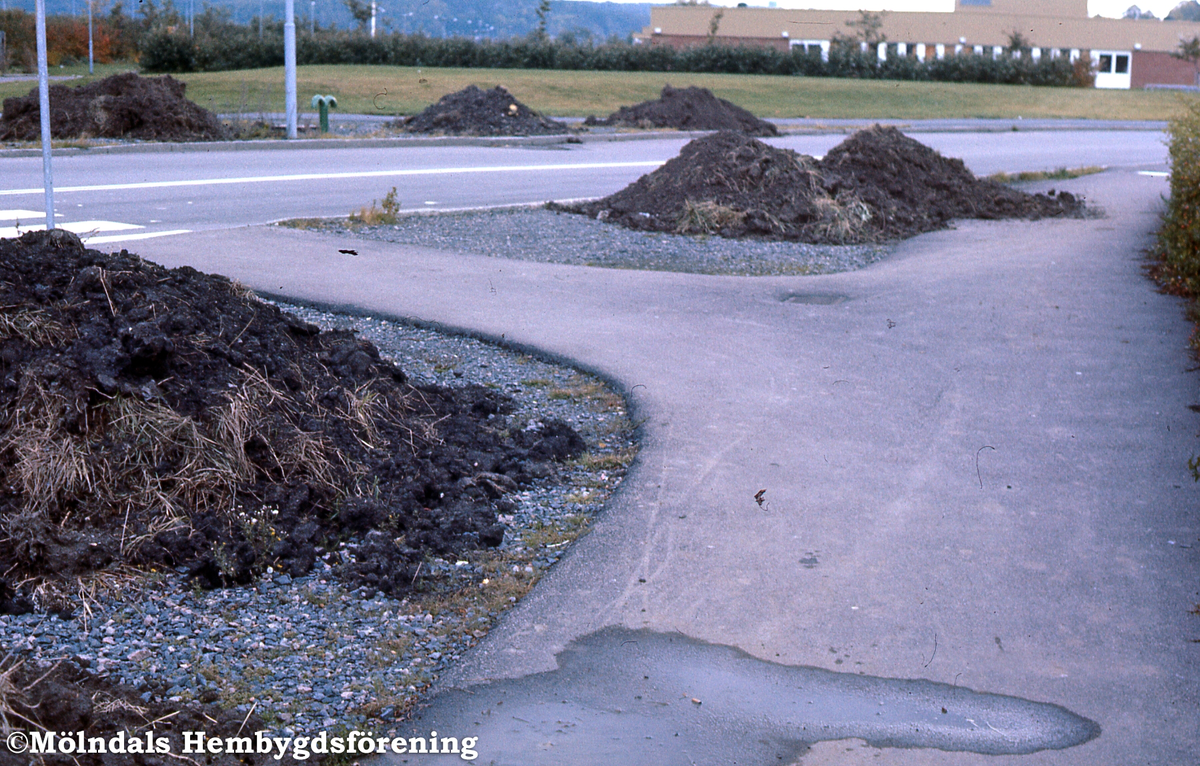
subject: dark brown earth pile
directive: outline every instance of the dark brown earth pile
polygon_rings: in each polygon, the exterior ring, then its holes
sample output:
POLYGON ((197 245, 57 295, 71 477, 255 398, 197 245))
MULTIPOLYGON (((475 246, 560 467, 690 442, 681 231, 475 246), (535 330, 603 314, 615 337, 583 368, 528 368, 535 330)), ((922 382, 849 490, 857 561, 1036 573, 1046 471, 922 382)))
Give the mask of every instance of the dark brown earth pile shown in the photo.
POLYGON ((973 176, 960 160, 949 159, 892 128, 877 127, 856 133, 819 161, 786 149, 778 149, 740 134, 725 131, 689 142, 674 159, 620 191, 599 201, 556 208, 581 213, 640 230, 837 244, 852 244, 899 239, 944 227, 952 218, 1038 218, 1081 214, 1083 205, 1066 191, 1055 196, 1031 195, 973 176))
POLYGON ((513 136, 559 134, 569 133, 569 128, 564 124, 544 117, 517 100, 501 85, 485 92, 473 84, 464 89, 445 96, 419 114, 402 120, 402 128, 409 133, 484 136, 513 136))
POLYGON ((813 160, 790 151, 776 149, 738 133, 722 132, 689 142, 675 158, 610 197, 577 206, 573 210, 639 230, 660 231, 686 234, 715 233, 730 237, 749 236, 784 239, 828 240, 831 235, 822 229, 829 215, 823 207, 829 201, 822 189, 822 179, 813 160))
POLYGON ((730 130, 753 136, 774 136, 779 134, 775 125, 756 117, 748 111, 724 99, 717 98, 709 89, 694 86, 680 89, 665 85, 659 99, 643 102, 633 106, 624 106, 603 120, 589 115, 584 124, 590 126, 611 126, 644 128, 671 128, 685 130, 730 130))
MULTIPOLYGON (((51 84, 49 91, 51 110, 51 133, 54 138, 126 138, 161 141, 221 140, 228 137, 228 132, 215 115, 185 98, 186 84, 169 77, 143 78, 134 72, 113 75, 86 85, 75 87, 51 84)), ((31 141, 40 139, 40 112, 37 88, 25 96, 5 99, 0 124, 0 141, 31 141)))
MULTIPOLYGON (((0 746, 0 766, 27 766, 31 763, 70 766, 177 766, 192 759, 179 755, 185 751, 183 732, 203 732, 210 737, 252 736, 266 726, 258 716, 248 716, 210 703, 170 704, 142 701, 135 690, 113 684, 107 677, 83 670, 88 661, 67 659, 49 668, 38 668, 10 657, 0 657, 0 722, 23 731, 86 732, 86 738, 103 737, 107 753, 61 753, 68 748, 55 746, 60 754, 31 756, 14 754, 8 747, 0 746), (113 737, 121 738, 110 747, 113 737)), ((271 754, 240 754, 209 755, 202 760, 208 766, 251 766, 272 763, 271 754)), ((161 684, 161 679, 150 678, 149 684, 161 684)))
MULTIPOLYGON (((338 569, 350 582, 395 595, 408 589, 423 558, 500 544, 505 530, 496 519, 496 504, 520 485, 554 472, 552 462, 580 454, 585 444, 569 426, 555 421, 534 432, 507 424, 508 399, 483 387, 446 388, 410 385, 402 371, 350 332, 323 332, 258 300, 235 283, 186 268, 167 270, 128 253, 108 255, 84 249, 75 235, 59 230, 0 241, 0 572, 9 583, 59 580, 118 565, 185 568, 205 586, 248 582, 268 566, 296 575, 307 572, 321 550, 345 541, 356 553, 338 569)), ((0 606, 17 611, 27 602, 0 582, 0 606)))
POLYGON ((976 178, 960 159, 947 158, 894 128, 875 127, 855 133, 828 153, 819 164, 827 179, 826 187, 831 196, 854 195, 871 209, 873 229, 879 239, 898 239, 945 227, 950 220, 963 218, 996 219, 1019 218, 1034 220, 1080 213, 1083 206, 1068 191, 1053 196, 1028 194, 990 180, 976 178))

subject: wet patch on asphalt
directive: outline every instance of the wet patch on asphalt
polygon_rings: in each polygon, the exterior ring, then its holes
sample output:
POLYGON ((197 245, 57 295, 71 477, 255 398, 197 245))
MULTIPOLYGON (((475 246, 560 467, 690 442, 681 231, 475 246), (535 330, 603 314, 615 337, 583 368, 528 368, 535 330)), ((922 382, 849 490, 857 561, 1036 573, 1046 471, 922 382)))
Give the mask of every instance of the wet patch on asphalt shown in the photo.
POLYGON ((699 763, 760 764, 789 763, 804 754, 810 745, 824 740, 859 739, 874 747, 927 748, 993 755, 1022 754, 1081 745, 1100 735, 1100 725, 1059 706, 923 680, 888 679, 763 661, 732 647, 705 643, 684 636, 610 627, 576 640, 558 655, 557 670, 447 691, 404 727, 412 737, 428 737, 432 728, 452 736, 475 736, 480 764, 613 764, 668 766, 699 763))

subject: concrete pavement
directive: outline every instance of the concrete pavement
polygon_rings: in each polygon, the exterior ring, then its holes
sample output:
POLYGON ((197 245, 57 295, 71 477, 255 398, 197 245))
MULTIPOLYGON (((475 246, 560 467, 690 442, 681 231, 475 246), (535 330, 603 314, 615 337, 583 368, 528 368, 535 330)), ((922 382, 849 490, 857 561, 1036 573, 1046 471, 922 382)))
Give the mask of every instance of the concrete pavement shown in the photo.
MULTIPOLYGON (((540 349, 605 374, 625 388, 646 431, 640 462, 599 522, 466 661, 450 684, 519 677, 555 668, 555 654, 571 641, 611 625, 672 632, 780 663, 890 679, 924 679, 1061 706, 1100 725, 1101 736, 1079 746, 1018 756, 986 756, 987 764, 1174 764, 1194 762, 1200 746, 1200 618, 1187 613, 1200 599, 1200 496, 1185 463, 1197 448, 1196 381, 1180 301, 1156 293, 1140 270, 1166 187, 1164 179, 1112 171, 1063 184, 1107 209, 1104 219, 1032 222, 969 222, 903 243, 892 257, 860 272, 808 278, 738 278, 608 270, 513 262, 355 240, 356 258, 339 255, 336 237, 262 228, 215 231, 139 243, 137 251, 155 261, 226 273, 262 291, 436 322, 540 349)), ((873 749, 848 740, 817 743, 803 764, 972 764, 984 755, 928 749, 873 749)), ((427 713, 443 732, 467 733, 480 712, 436 706, 427 713)), ((502 753, 481 734, 479 762, 521 763, 521 751, 502 753)), ((696 763, 733 763, 716 750, 686 755, 696 763)), ((624 763, 689 762, 633 754, 624 763)))

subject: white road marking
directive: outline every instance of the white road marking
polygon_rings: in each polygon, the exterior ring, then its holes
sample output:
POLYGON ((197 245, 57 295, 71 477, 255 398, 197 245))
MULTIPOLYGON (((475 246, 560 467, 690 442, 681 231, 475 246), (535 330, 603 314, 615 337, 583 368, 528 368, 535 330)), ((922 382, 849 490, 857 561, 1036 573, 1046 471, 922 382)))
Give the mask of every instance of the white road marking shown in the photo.
MULTIPOLYGON (((38 211, 19 209, 0 209, 0 221, 13 221, 26 220, 40 218, 44 219, 45 215, 44 211, 38 211)), ((56 218, 62 215, 56 214, 56 218)))
POLYGON ((1170 173, 1165 171, 1139 171, 1138 174, 1140 175, 1152 177, 1169 177, 1170 173))
POLYGON ((141 240, 190 233, 192 230, 166 230, 168 231, 147 232, 132 234, 117 235, 98 237, 92 237, 86 241, 90 245, 111 243, 141 240))
MULTIPOLYGON (((92 235, 103 232, 135 230, 145 228, 138 225, 99 220, 87 220, 57 224, 57 227, 76 233, 85 241, 95 241, 92 235)), ((6 227, 0 227, 0 237, 18 237, 25 232, 34 231, 41 231, 45 229, 45 223, 6 227)))
MULTIPOLYGON (((524 165, 390 170, 326 173, 315 173, 167 181, 56 187, 55 191, 61 193, 190 187, 340 179, 469 174, 632 168, 661 166, 666 161, 640 161, 634 162, 582 163, 546 165, 524 165)), ((13 196, 39 194, 45 193, 41 187, 33 188, 0 190, 0 196, 13 196)))

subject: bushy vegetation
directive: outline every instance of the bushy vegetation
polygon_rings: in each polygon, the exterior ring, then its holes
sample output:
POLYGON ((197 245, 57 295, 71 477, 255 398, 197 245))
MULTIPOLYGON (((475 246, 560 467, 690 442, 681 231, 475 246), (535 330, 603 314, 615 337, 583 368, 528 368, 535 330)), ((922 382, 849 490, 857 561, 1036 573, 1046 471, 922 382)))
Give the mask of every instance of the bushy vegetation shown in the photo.
MULTIPOLYGON (((501 41, 394 34, 374 38, 337 30, 326 30, 297 36, 297 63, 301 65, 330 64, 365 64, 406 66, 755 74, 1064 86, 1079 84, 1072 64, 1064 59, 996 58, 966 54, 925 62, 912 57, 891 56, 885 61, 856 49, 834 49, 825 61, 819 54, 795 50, 786 52, 760 47, 736 47, 712 44, 684 49, 613 42, 598 45, 570 40, 552 40, 538 36, 501 41)), ((260 39, 257 29, 233 24, 211 9, 197 19, 195 37, 189 50, 181 34, 163 29, 150 33, 142 46, 142 66, 149 71, 211 71, 282 66, 282 23, 267 23, 260 39)))
MULTIPOLYGON (((1170 122, 1168 146, 1171 170, 1170 181, 1170 196, 1158 238, 1159 263, 1155 270, 1158 278, 1168 292, 1200 300, 1200 101, 1192 101, 1183 114, 1170 122)), ((1193 308, 1193 318, 1200 322, 1200 309, 1193 308)), ((1193 337, 1193 342, 1200 350, 1200 335, 1193 337)))
MULTIPOLYGON (((1166 291, 1192 300, 1188 315, 1198 325, 1192 336, 1192 348, 1200 354, 1200 101, 1193 100, 1183 114, 1171 121, 1169 127, 1170 195, 1159 233, 1156 253, 1158 261, 1151 271, 1166 291)), ((1188 464, 1194 479, 1200 482, 1200 456, 1193 456, 1188 464)))
MULTIPOLYGON (((600 44, 568 34, 554 40, 541 32, 502 41, 392 33, 371 38, 362 32, 316 27, 311 33, 301 26, 297 31, 297 64, 352 64, 437 67, 717 73, 1060 86, 1088 85, 1069 61, 1009 53, 997 58, 966 53, 928 62, 897 54, 894 44, 887 60, 879 61, 872 47, 867 53, 848 40, 834 46, 827 57, 798 48, 786 52, 764 47, 736 47, 714 43, 678 50, 667 46, 638 45, 616 40, 600 44)), ((277 19, 255 20, 243 25, 233 22, 228 11, 209 6, 194 18, 192 29, 171 3, 156 7, 151 0, 142 0, 136 20, 128 17, 119 1, 109 13, 96 19, 94 36, 96 61, 135 60, 148 72, 220 71, 274 67, 283 65, 283 23, 277 19)), ((49 18, 50 65, 87 58, 87 22, 80 17, 62 16, 49 18)), ((11 65, 34 68, 34 16, 22 11, 0 11, 0 26, 8 35, 11 65)))
MULTIPOLYGON (((132 21, 124 15, 120 1, 109 14, 95 16, 93 23, 93 54, 95 62, 102 63, 135 58, 138 39, 148 27, 132 21)), ((88 50, 87 18, 72 16, 52 16, 47 18, 48 62, 50 66, 87 60, 88 50)), ((2 10, 0 14, 0 29, 5 33, 8 59, 4 66, 32 71, 36 68, 35 16, 20 10, 2 10)))

